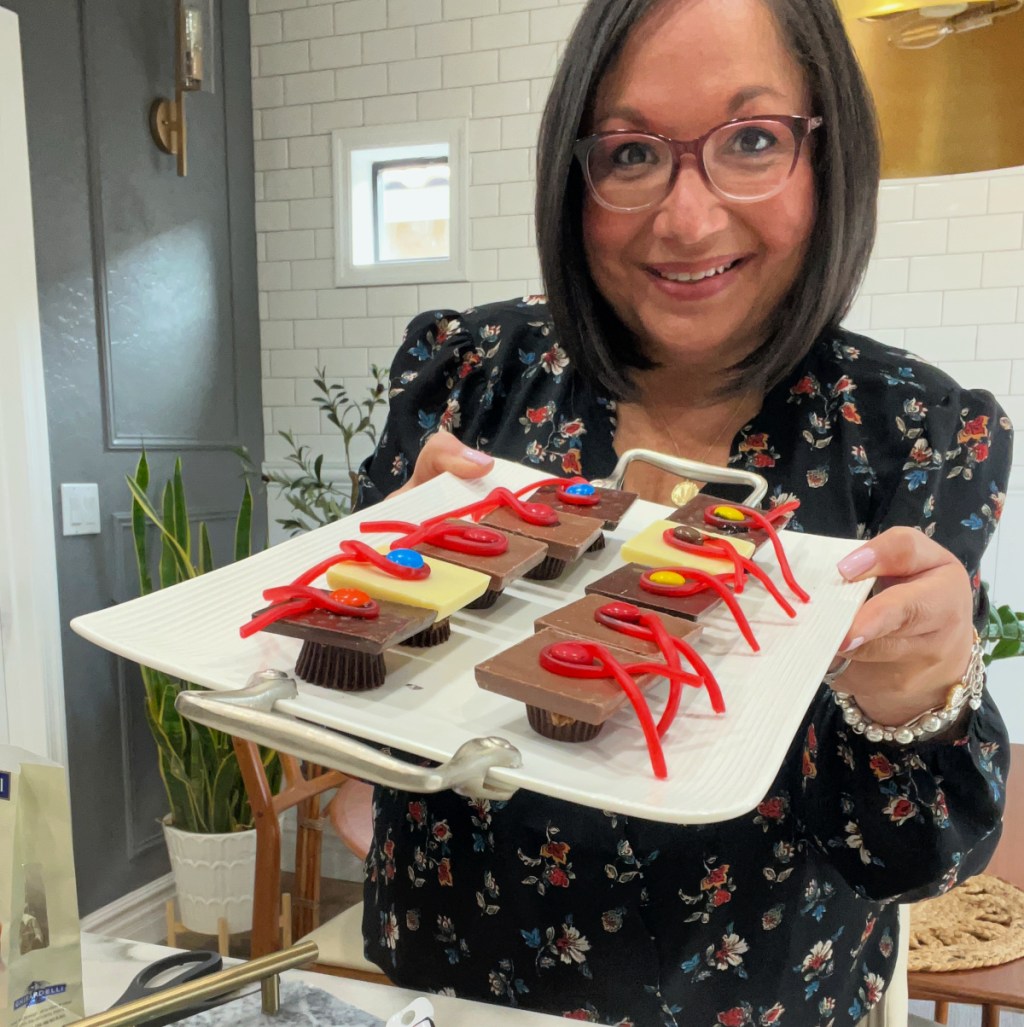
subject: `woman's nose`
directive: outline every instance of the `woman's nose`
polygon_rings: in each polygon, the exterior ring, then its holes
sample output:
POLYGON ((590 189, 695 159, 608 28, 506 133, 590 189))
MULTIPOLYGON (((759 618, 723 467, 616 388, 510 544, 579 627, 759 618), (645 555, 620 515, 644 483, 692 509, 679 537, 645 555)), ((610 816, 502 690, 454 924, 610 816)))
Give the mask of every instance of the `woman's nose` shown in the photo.
POLYGON ((653 228, 657 237, 667 239, 676 239, 686 242, 698 241, 723 229, 727 225, 728 213, 722 200, 711 188, 692 157, 684 157, 675 180, 669 193, 656 209, 653 228))

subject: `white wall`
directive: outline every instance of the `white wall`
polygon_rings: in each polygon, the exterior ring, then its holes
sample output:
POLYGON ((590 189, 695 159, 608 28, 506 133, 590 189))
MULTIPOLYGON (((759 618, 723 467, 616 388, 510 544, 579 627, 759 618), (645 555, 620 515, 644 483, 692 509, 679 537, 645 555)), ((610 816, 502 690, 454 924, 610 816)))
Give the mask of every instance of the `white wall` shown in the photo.
MULTIPOLYGON (((268 462, 281 460, 288 449, 275 433, 286 428, 328 458, 341 452, 336 433, 310 403, 313 366, 323 363, 357 395, 367 383, 369 363, 388 364, 410 316, 431 306, 461 307, 541 290, 533 237, 533 145, 559 50, 583 4, 548 0, 249 0, 252 13, 255 124, 264 396, 268 462), (338 128, 460 116, 470 117, 470 283, 341 289, 333 288, 332 191, 330 171, 330 132, 338 128)), ((991 389, 1017 423, 1024 425, 1024 168, 1005 172, 884 184, 880 200, 880 230, 871 266, 848 325, 889 343, 904 346, 944 367, 964 384, 991 389)), ((985 571, 998 600, 1024 607, 1024 514, 1012 492, 1000 538, 985 571)), ((1008 679, 1020 672, 1002 669, 992 677, 1017 739, 1024 742, 1024 703, 1008 679)))
POLYGON ((46 417, 20 41, 17 15, 0 8, 0 195, 0 310, 4 311, 0 328, 0 510, 0 743, 9 742, 61 763, 67 761, 55 551, 46 417))

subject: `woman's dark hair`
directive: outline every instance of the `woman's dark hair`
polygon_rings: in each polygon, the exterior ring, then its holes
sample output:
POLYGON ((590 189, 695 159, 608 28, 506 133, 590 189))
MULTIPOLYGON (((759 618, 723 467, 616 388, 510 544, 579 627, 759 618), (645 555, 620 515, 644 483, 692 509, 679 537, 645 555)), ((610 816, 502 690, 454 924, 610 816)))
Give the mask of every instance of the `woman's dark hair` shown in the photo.
MULTIPOLYGON (((804 264, 794 284, 770 318, 766 340, 734 369, 723 385, 724 392, 756 382, 767 389, 778 383, 802 358, 825 329, 837 327, 850 306, 871 253, 875 233, 879 164, 878 132, 872 100, 833 0, 763 0, 772 12, 787 46, 805 73, 811 99, 809 114, 823 117, 823 126, 813 135, 812 162, 816 191, 816 216, 804 264)), ((602 79, 610 71, 630 32, 657 6, 678 0, 590 0, 570 37, 545 108, 538 142, 536 219, 541 269, 558 338, 579 371, 617 399, 631 395, 633 371, 656 366, 595 285, 585 258, 582 223, 585 182, 572 151, 575 140, 584 132, 602 79)))

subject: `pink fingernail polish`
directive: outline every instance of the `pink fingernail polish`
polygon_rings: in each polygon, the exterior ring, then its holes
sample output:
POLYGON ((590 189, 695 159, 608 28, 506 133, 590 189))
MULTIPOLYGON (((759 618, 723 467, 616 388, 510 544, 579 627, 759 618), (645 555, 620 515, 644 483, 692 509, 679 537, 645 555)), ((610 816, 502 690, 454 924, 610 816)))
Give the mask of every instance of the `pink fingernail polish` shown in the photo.
POLYGON ((861 636, 857 636, 843 649, 839 650, 840 655, 845 655, 852 652, 857 649, 865 643, 866 639, 861 636))
POLYGON ((877 558, 875 553, 870 547, 866 546, 856 550, 845 557, 837 564, 837 569, 845 579, 852 580, 861 576, 875 565, 877 558))
POLYGON ((491 456, 479 450, 467 447, 462 450, 462 457, 468 461, 482 465, 487 465, 491 463, 493 459, 491 456))

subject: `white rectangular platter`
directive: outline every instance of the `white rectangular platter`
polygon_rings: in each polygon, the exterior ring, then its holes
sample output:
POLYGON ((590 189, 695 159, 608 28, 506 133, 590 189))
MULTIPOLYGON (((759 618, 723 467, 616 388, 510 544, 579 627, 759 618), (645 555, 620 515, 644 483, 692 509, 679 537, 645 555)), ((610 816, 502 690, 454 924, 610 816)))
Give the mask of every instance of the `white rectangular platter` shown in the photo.
MULTIPOLYGON (((813 597, 808 605, 793 601, 799 616, 790 621, 761 587, 752 582, 738 599, 761 643, 761 653, 752 654, 723 606, 707 617, 699 648, 721 684, 728 711, 716 716, 702 691, 686 687, 680 714, 664 739, 669 779, 654 778, 640 727, 627 703, 591 743, 567 744, 544 739, 529 728, 523 704, 480 689, 475 683, 474 665, 531 634, 535 617, 582 597, 584 585, 621 565, 620 544, 666 513, 666 508, 638 500, 600 553, 587 554, 555 582, 518 581, 488 610, 453 614, 451 640, 428 650, 397 648, 387 652, 387 681, 368 693, 341 693, 299 682, 299 698, 277 704, 277 709, 301 719, 436 760, 446 760, 470 738, 498 735, 510 741, 523 754, 522 768, 491 770, 494 781, 595 807, 666 822, 699 823, 728 819, 753 809, 768 790, 810 702, 872 582, 845 583, 834 567, 857 543, 788 531, 782 537, 796 578, 813 597)), ((243 641, 237 631, 264 602, 262 589, 286 583, 336 550, 339 540, 358 537, 374 545, 394 538, 358 533, 360 521, 382 518, 415 521, 479 500, 497 483, 515 489, 543 477, 538 471, 501 461, 485 479, 470 483, 445 475, 375 507, 178 586, 74 619, 72 628, 88 640, 126 658, 216 690, 241 688, 254 671, 274 668, 292 672, 301 642, 265 632, 243 641)), ((759 550, 758 560, 786 594, 770 545, 759 550)), ((663 705, 668 686, 663 680, 645 693, 656 719, 663 705)))

